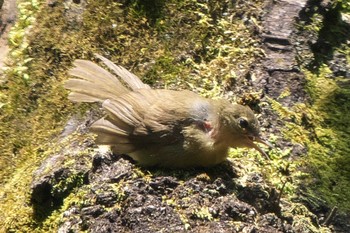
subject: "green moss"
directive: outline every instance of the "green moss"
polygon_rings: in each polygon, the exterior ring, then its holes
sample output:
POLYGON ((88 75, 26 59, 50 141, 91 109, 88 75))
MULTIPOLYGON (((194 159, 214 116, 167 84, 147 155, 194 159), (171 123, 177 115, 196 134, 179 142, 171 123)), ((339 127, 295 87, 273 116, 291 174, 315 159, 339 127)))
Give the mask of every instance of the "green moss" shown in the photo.
POLYGON ((289 88, 285 88, 281 93, 279 97, 278 98, 278 99, 282 99, 286 97, 290 96, 291 93, 289 88))
MULTIPOLYGON (((63 214, 65 212, 64 211, 68 210, 71 206, 78 206, 78 208, 80 208, 93 204, 95 200, 93 199, 89 199, 85 198, 90 194, 90 186, 86 185, 86 186, 76 189, 72 192, 65 198, 63 203, 61 207, 58 209, 54 211, 39 225, 35 228, 34 229, 35 232, 57 232, 60 222, 65 218, 63 214)), ((76 229, 79 230, 81 229, 76 229)))
POLYGON ((63 180, 60 180, 57 184, 53 186, 52 191, 53 195, 57 196, 61 196, 64 197, 65 195, 63 194, 69 192, 75 187, 79 187, 83 185, 84 183, 85 176, 84 174, 76 173, 78 174, 73 174, 63 180))
POLYGON ((310 213, 308 209, 303 205, 298 203, 294 203, 290 206, 288 206, 288 209, 284 211, 285 217, 293 217, 294 221, 293 222, 293 229, 294 229, 299 232, 313 232, 330 233, 331 231, 327 228, 320 227, 320 228, 315 227, 315 223, 314 225, 313 222, 317 222, 316 217, 314 214, 310 213))
POLYGON ((124 189, 124 188, 126 185, 125 181, 123 180, 119 181, 121 182, 110 184, 112 190, 113 190, 117 197, 116 198, 117 204, 120 204, 124 199, 125 201, 126 195, 124 189))
MULTIPOLYGON (((307 157, 304 157, 300 162, 309 168, 310 175, 306 179, 302 181, 307 183, 306 187, 311 196, 319 196, 326 200, 330 206, 338 205, 341 210, 346 211, 350 210, 349 199, 348 193, 350 193, 350 168, 345 164, 349 164, 350 142, 350 127, 348 123, 350 120, 350 105, 347 100, 350 98, 350 93, 348 89, 339 87, 336 80, 330 78, 331 73, 327 66, 322 66, 317 75, 305 70, 304 72, 308 81, 308 90, 313 100, 313 104, 310 106, 303 104, 296 105, 291 109, 287 109, 276 102, 271 100, 272 106, 280 115, 282 119, 286 120, 286 127, 283 132, 285 137, 296 143, 304 145, 308 150, 307 157)), ((303 176, 305 179, 305 172, 303 176)))
POLYGON ((145 17, 153 24, 155 24, 162 16, 163 18, 163 9, 166 2, 162 0, 128 0, 130 1, 126 1, 126 5, 129 5, 134 17, 145 17))
POLYGON ((310 148, 310 164, 314 174, 319 177, 318 182, 312 186, 318 191, 333 205, 337 205, 343 210, 350 210, 350 202, 348 193, 350 193, 350 168, 345 164, 349 164, 350 142, 350 127, 348 123, 350 120, 350 105, 347 100, 350 98, 350 91, 346 88, 340 88, 335 80, 329 78, 330 72, 326 66, 322 66, 318 75, 312 74, 306 71, 306 75, 309 81, 314 99, 313 109, 318 115, 318 121, 315 122, 315 142, 310 148))
POLYGON ((209 211, 209 208, 207 207, 201 207, 203 208, 193 210, 193 214, 196 218, 204 220, 212 221, 213 220, 213 216, 212 215, 209 211))

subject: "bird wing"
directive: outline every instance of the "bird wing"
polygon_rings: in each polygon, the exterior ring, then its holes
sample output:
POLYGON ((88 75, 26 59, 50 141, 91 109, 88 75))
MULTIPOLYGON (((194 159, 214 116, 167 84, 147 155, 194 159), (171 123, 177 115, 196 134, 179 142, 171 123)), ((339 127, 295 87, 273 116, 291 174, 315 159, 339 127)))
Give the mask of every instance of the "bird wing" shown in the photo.
POLYGON ((205 120, 209 110, 201 107, 206 106, 210 106, 207 102, 208 100, 201 97, 192 92, 187 91, 155 90, 140 89, 140 90, 125 94, 114 100, 108 100, 104 101, 102 106, 107 111, 107 116, 99 120, 92 125, 91 130, 98 135, 96 141, 97 144, 114 145, 120 153, 128 153, 148 147, 166 145, 184 142, 183 128, 191 126, 197 127, 204 132, 205 120), (203 109, 199 112, 196 108, 203 109), (194 103, 202 103, 197 105, 194 103))

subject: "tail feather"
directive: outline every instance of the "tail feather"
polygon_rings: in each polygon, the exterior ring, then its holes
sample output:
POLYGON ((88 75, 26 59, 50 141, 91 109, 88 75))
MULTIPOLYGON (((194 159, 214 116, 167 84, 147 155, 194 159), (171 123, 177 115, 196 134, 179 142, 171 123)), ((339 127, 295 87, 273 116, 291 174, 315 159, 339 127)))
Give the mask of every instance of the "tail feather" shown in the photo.
POLYGON ((90 103, 97 102, 101 101, 100 98, 92 96, 90 95, 92 94, 84 94, 75 92, 71 92, 67 98, 74 102, 81 102, 90 103))
POLYGON ((127 91, 128 89, 124 87, 122 83, 118 80, 118 78, 113 75, 109 72, 96 64, 90 61, 84 60, 79 60, 79 59, 74 62, 75 67, 69 71, 69 74, 88 81, 97 85, 94 87, 103 87, 108 90, 112 92, 122 93, 127 91))
POLYGON ((121 66, 119 66, 115 64, 109 60, 102 56, 98 54, 96 54, 94 55, 98 58, 110 69, 125 82, 127 83, 129 87, 133 90, 142 89, 150 89, 152 88, 148 85, 143 83, 137 76, 130 72, 128 70, 121 66))
POLYGON ((100 55, 96 54, 96 57, 100 59, 115 75, 112 74, 103 68, 93 62, 79 59, 74 62, 75 67, 70 70, 69 74, 78 78, 79 79, 70 79, 65 83, 65 87, 71 90, 72 92, 69 97, 73 102, 102 102, 107 99, 116 99, 123 94, 131 90, 144 89, 150 89, 150 87, 142 82, 138 77, 122 67, 114 64, 109 60, 100 55))
MULTIPOLYGON (((116 97, 115 93, 111 93, 107 88, 109 88, 101 85, 97 87, 96 84, 86 80, 80 79, 70 79, 65 83, 65 87, 70 89, 72 91, 69 96, 69 99, 76 102, 85 102, 86 96, 89 96, 98 101, 101 101, 105 99, 112 99, 116 97), (81 97, 85 97, 82 101, 81 97)), ((92 101, 87 101, 90 102, 92 101)))

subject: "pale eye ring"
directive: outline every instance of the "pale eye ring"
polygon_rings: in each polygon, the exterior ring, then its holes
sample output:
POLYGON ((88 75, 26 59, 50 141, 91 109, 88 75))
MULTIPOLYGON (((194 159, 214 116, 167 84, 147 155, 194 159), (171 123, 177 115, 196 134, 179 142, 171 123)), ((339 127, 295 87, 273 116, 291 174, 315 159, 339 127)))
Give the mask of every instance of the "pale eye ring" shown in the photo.
POLYGON ((249 124, 247 120, 243 118, 239 118, 238 121, 239 124, 242 129, 244 129, 248 128, 249 124))

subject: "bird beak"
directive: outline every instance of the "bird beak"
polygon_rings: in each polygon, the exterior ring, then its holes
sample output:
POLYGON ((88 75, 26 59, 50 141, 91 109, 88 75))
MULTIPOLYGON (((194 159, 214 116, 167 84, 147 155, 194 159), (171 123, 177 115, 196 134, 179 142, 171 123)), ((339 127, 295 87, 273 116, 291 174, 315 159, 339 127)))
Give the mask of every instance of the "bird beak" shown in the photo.
POLYGON ((250 141, 250 146, 258 151, 263 155, 269 160, 270 160, 269 156, 257 145, 253 142, 257 142, 265 145, 269 147, 270 148, 274 147, 268 142, 259 137, 248 137, 250 141))
POLYGON ((257 137, 253 140, 259 143, 261 143, 269 147, 270 148, 274 147, 273 146, 272 144, 265 140, 259 137, 257 137))

